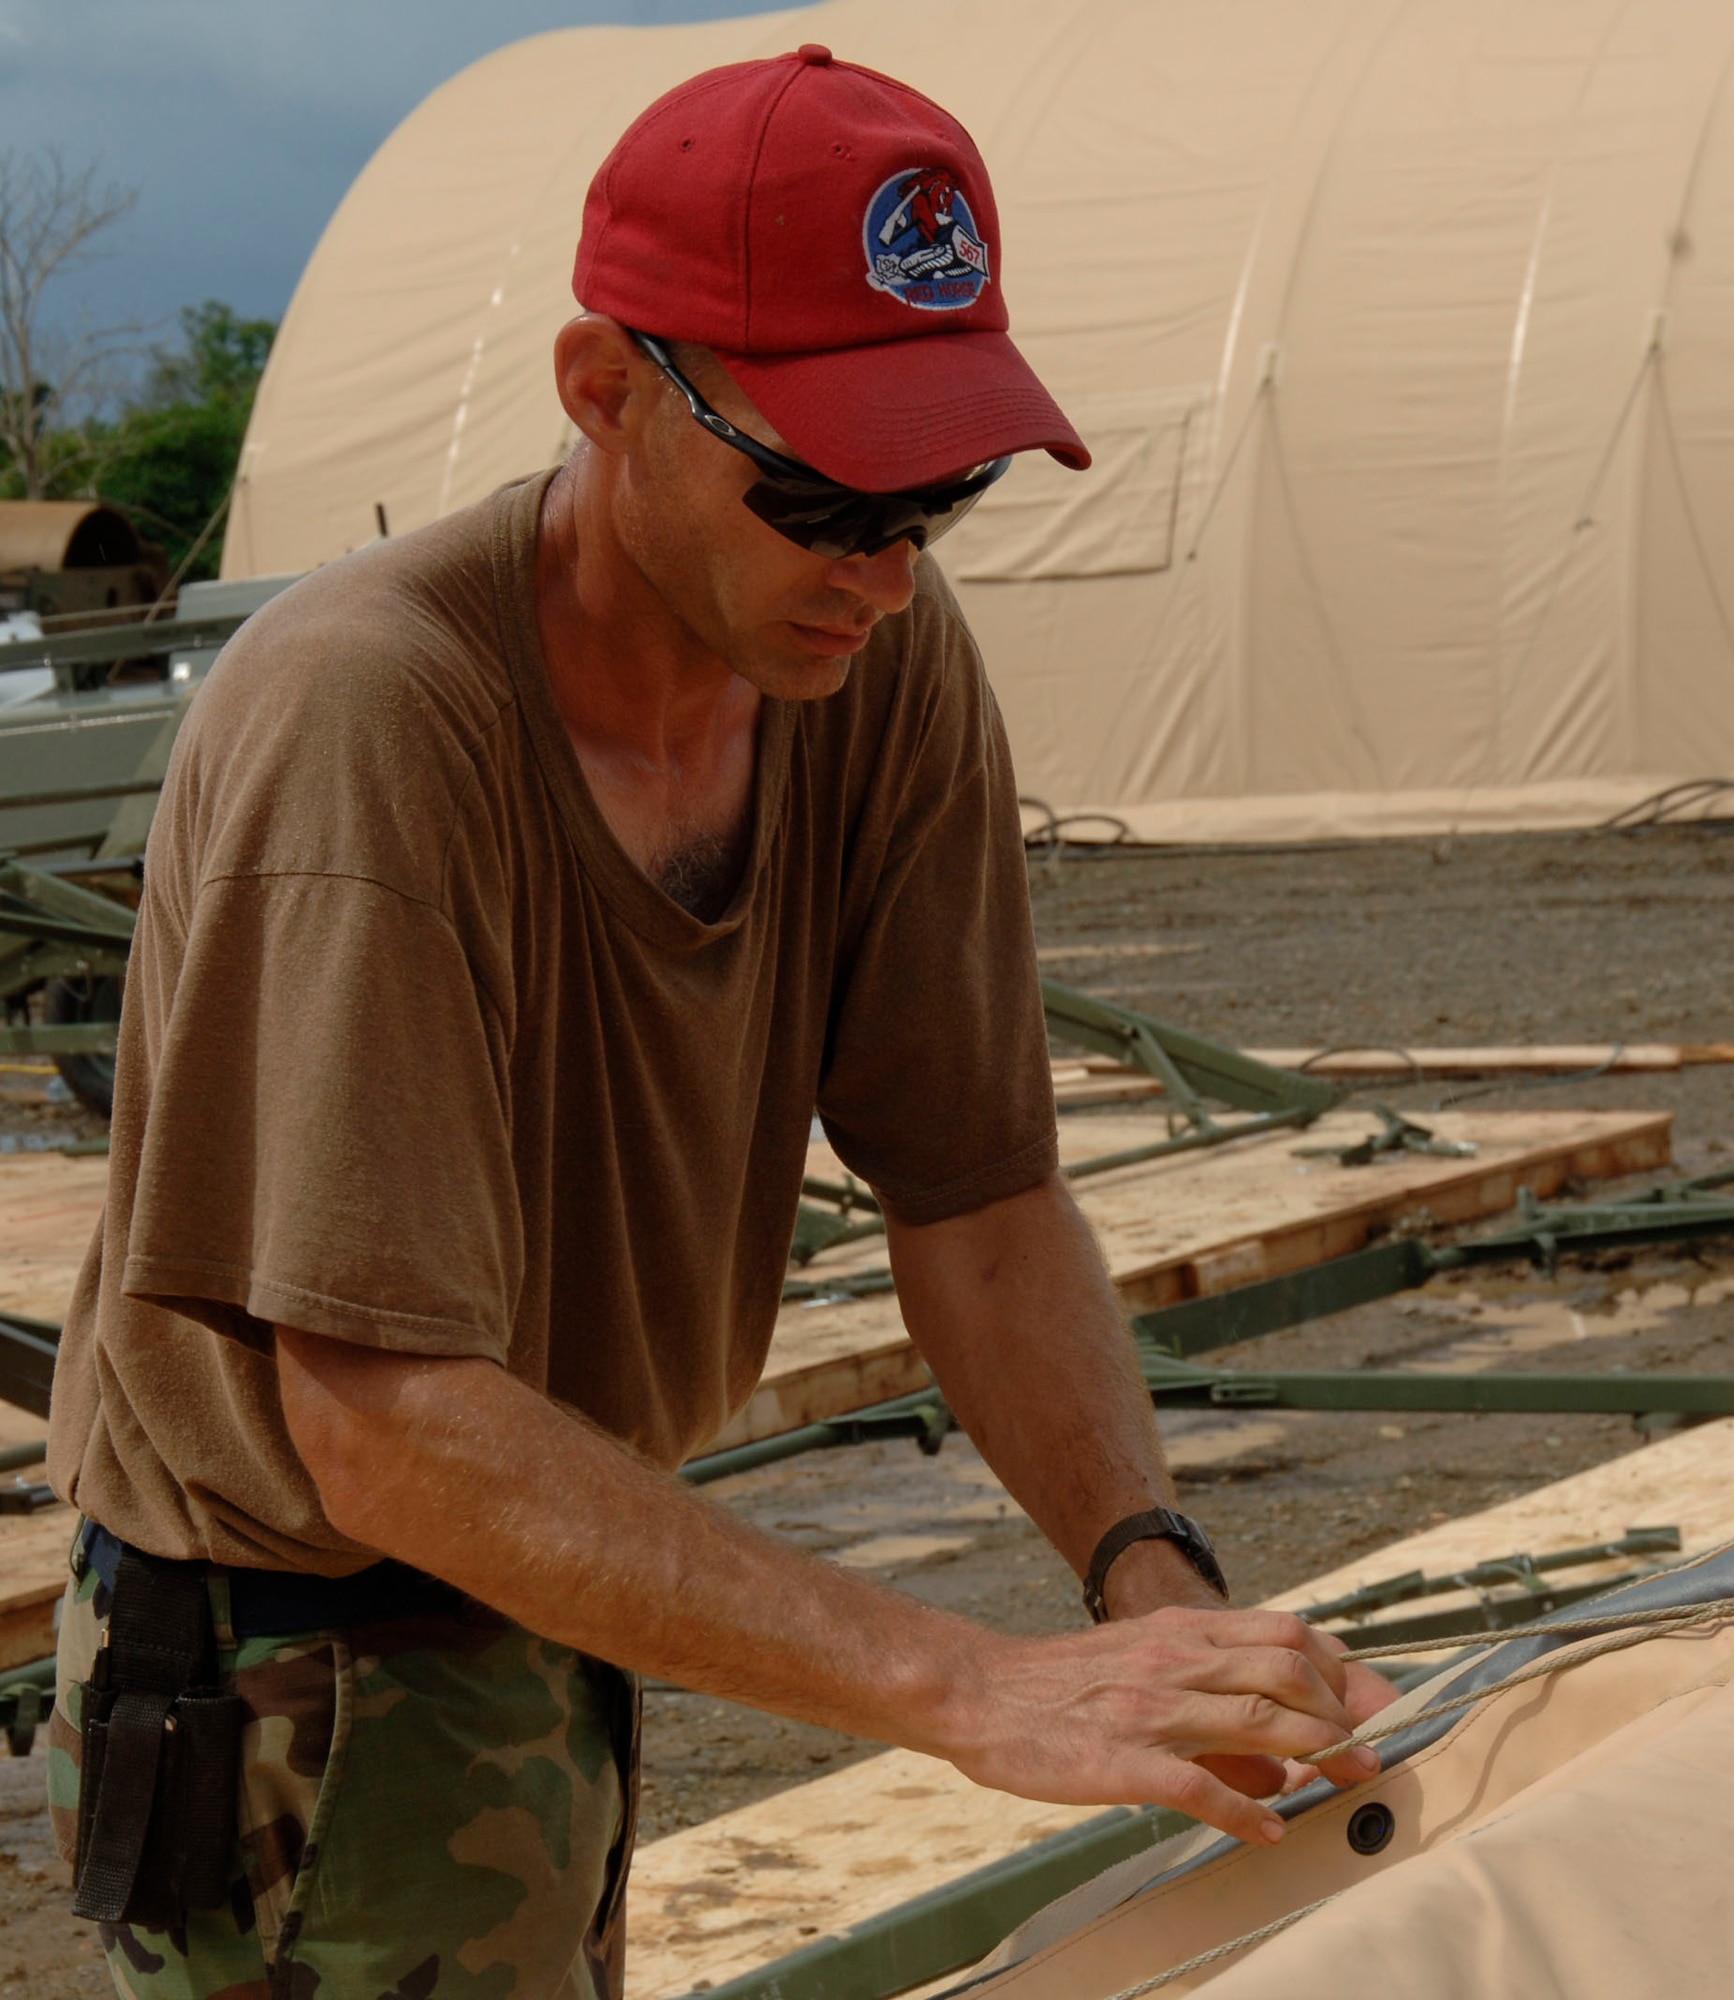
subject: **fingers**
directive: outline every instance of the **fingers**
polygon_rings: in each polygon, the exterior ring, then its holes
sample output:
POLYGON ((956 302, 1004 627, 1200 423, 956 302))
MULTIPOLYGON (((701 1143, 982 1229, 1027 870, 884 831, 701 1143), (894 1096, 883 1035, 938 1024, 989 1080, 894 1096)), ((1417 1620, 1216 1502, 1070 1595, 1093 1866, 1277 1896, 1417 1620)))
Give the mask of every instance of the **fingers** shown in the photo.
POLYGON ((1342 1790, 1365 1782, 1380 1771, 1380 1762, 1377 1751, 1370 1746, 1360 1745, 1338 1757, 1317 1762, 1312 1768, 1342 1790))
POLYGON ((1270 1756, 1202 1753, 1195 1761, 1198 1765, 1236 1791, 1256 1800, 1271 1797, 1286 1789, 1285 1775, 1288 1770, 1301 1768, 1270 1756))
POLYGON ((1259 1695, 1297 1713, 1312 1716, 1338 1732, 1326 1741, 1339 1741, 1353 1730, 1338 1688, 1331 1687, 1307 1655, 1278 1646, 1243 1645, 1232 1648, 1220 1648, 1202 1657, 1194 1684, 1215 1693, 1259 1695))
POLYGON ((1149 1781, 1143 1789, 1150 1803, 1166 1806, 1212 1826, 1250 1845, 1274 1845, 1284 1837, 1284 1821, 1267 1807, 1230 1786, 1201 1762, 1184 1762, 1161 1755, 1153 1760, 1149 1781))
POLYGON ((1267 1694, 1250 1690, 1244 1692, 1194 1695, 1175 1716, 1173 1728, 1164 1747, 1189 1759, 1210 1756, 1266 1757, 1315 1765, 1335 1784, 1346 1786, 1362 1783, 1380 1768, 1376 1751, 1359 1745, 1321 1763, 1321 1754, 1342 1743, 1352 1732, 1345 1715, 1322 1717, 1290 1707, 1267 1694))
POLYGON ((1333 1635, 1323 1633, 1291 1614, 1252 1611, 1220 1614, 1213 1622, 1212 1643, 1227 1648, 1258 1647, 1287 1650, 1306 1660, 1340 1702, 1347 1678, 1346 1645, 1333 1635))

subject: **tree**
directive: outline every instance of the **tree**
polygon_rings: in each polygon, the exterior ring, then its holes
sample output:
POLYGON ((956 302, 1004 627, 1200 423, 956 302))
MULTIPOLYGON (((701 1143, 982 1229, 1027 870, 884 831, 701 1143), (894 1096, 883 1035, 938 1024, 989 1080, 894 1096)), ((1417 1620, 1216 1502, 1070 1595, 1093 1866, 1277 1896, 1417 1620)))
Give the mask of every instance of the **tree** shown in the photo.
POLYGON ((255 392, 276 330, 272 321, 242 319, 225 303, 210 301, 181 313, 182 345, 176 349, 157 348, 141 397, 96 439, 95 483, 104 498, 129 509, 153 538, 163 542, 176 575, 187 581, 214 574, 222 542, 216 531, 230 491, 255 392))
POLYGON ((12 481, 26 498, 40 498, 76 479, 80 442, 72 433, 78 412, 93 413, 114 390, 117 366, 137 338, 137 326, 85 327, 73 335, 50 327, 44 317, 45 294, 56 279, 92 259, 96 239, 132 210, 137 193, 114 182, 99 184, 94 164, 73 170, 53 148, 38 156, 0 149, 0 449, 10 462, 12 481))

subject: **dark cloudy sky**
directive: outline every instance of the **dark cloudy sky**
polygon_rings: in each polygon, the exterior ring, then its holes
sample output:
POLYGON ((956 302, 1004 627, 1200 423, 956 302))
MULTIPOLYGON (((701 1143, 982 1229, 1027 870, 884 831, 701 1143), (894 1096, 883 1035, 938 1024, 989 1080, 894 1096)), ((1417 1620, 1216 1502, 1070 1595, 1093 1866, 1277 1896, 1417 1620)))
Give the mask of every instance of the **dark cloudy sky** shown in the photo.
POLYGON ((0 148, 22 153, 57 145, 71 166, 97 161, 105 177, 138 190, 137 207, 105 238, 105 255, 61 286, 56 313, 67 322, 145 320, 165 337, 183 305, 217 297, 249 316, 279 317, 326 220, 368 157, 423 96, 468 63, 506 43, 555 27, 604 22, 659 23, 770 11, 755 0, 0 0, 0 148))

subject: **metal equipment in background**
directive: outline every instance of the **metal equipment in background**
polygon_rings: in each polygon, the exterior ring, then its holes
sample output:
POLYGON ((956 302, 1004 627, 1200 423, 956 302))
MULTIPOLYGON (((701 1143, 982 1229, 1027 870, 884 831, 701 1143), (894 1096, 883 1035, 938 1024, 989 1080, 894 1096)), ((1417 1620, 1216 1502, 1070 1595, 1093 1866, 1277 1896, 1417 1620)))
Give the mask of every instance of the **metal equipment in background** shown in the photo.
MULTIPOLYGON (((1439 1272, 1526 1261, 1552 1272, 1560 1258, 1659 1244, 1685 1244, 1734 1235, 1734 1203, 1715 1191, 1734 1182, 1734 1169, 1670 1184, 1618 1203, 1542 1204, 1520 1189, 1518 1222, 1502 1230, 1440 1246, 1410 1237, 1339 1256, 1301 1271, 1133 1315, 1129 1323, 1143 1380, 1156 1404, 1173 1407, 1442 1413, 1615 1414, 1691 1422, 1734 1412, 1734 1376, 1669 1374, 1625 1370, 1467 1373, 1413 1369, 1278 1370, 1202 1366, 1191 1358, 1417 1288, 1439 1272)), ((937 1386, 696 1460, 681 1476, 698 1484, 811 1451, 906 1435, 931 1454, 956 1423, 937 1386)), ((805 1281, 810 1292, 821 1292, 824 1281, 805 1281)))
POLYGON ((12 632, 24 633, 50 622, 132 613, 156 603, 169 580, 164 551, 141 536, 124 510, 100 501, 0 500, 0 641, 12 632))
POLYGON ((1680 1553, 1683 1541, 1678 1526, 1632 1527, 1618 1539, 1539 1555, 1517 1553, 1480 1562, 1453 1573, 1429 1577, 1419 1570, 1384 1579, 1300 1609, 1297 1615, 1353 1645, 1397 1645, 1500 1632, 1655 1573, 1662 1565, 1646 1559, 1680 1553), (1398 1618, 1383 1618, 1376 1614, 1424 1599, 1468 1591, 1474 1593, 1474 1602, 1398 1618), (1561 1573, 1624 1558, 1639 1558, 1638 1566, 1592 1580, 1551 1581, 1561 1573))
MULTIPOLYGON (((34 571, 33 601, 69 605, 69 609, 0 616, 0 996, 7 1024, 0 1032, 0 1055, 50 1057, 79 1101, 105 1117, 112 1107, 114 1037, 145 842, 173 744, 194 690, 240 623, 293 578, 183 586, 170 616, 114 586, 118 604, 89 604, 69 584, 55 596, 34 571)), ((0 503, 0 605, 5 604, 6 517, 28 503, 0 503)), ((110 574, 101 566, 66 571, 86 580, 110 574)), ((114 510, 86 509, 84 528, 114 510)))

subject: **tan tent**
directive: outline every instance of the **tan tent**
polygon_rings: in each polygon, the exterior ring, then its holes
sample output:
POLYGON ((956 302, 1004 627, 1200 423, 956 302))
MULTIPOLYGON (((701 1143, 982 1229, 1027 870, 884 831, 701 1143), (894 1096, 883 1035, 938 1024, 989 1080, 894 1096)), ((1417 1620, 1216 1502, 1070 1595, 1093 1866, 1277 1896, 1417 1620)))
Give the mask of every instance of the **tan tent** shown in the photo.
POLYGON ((1031 1920, 970 1981, 948 1991, 959 2000, 1108 2000, 1208 1990, 1216 2000, 1630 2000, 1723 2000, 1734 1987, 1734 1809, 1734 1551, 1724 1549, 1663 1577, 1562 1614, 1565 1619, 1693 1610, 1706 1621, 1665 1635, 1637 1626, 1575 1641, 1518 1640, 1422 1686, 1379 1720, 1408 1722, 1383 1744, 1384 1773, 1341 1794, 1321 1784, 1289 1801, 1290 1831, 1277 1849, 1248 1849, 1205 1828, 1120 1864, 1031 1920))
POLYGON ((568 443, 546 356, 562 316, 583 189, 614 136, 650 97, 700 67, 815 41, 928 88, 971 126, 996 177, 1014 332, 1097 450, 1091 475, 1026 460, 943 549, 1002 693, 1024 790, 1063 810, 1102 809, 1151 838, 1237 838, 1593 821, 1669 781, 1734 770, 1734 11, 1722 0, 906 0, 837 0, 799 12, 678 28, 558 31, 500 51, 439 89, 383 145, 333 219, 298 289, 262 388, 243 459, 224 574, 266 574, 318 564, 372 537, 421 524, 552 458, 568 443))

